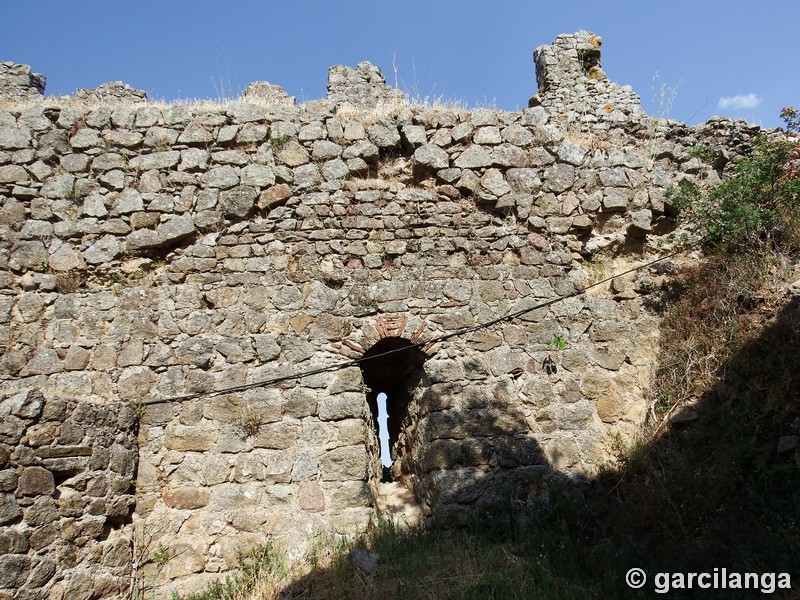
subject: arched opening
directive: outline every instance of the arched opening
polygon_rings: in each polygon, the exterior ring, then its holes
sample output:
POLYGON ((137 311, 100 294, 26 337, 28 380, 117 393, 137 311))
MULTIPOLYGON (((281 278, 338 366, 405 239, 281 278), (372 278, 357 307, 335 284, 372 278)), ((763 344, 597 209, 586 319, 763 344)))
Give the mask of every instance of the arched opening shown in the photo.
POLYGON ((422 365, 427 356, 421 350, 409 341, 400 337, 387 337, 380 340, 364 353, 361 368, 364 381, 367 388, 367 400, 373 420, 374 429, 381 443, 381 461, 383 468, 383 481, 391 481, 393 473, 397 474, 397 469, 394 465, 402 451, 398 441, 408 414, 409 404, 422 376, 422 365), (381 409, 385 397, 385 413, 381 409))

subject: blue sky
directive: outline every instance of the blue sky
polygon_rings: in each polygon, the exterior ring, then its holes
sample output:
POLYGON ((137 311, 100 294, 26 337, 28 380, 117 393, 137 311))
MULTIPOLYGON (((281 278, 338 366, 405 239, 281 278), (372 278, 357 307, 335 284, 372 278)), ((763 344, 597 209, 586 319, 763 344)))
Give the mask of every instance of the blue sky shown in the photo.
POLYGON ((532 54, 535 46, 551 43, 557 35, 587 29, 604 38, 602 66, 613 81, 631 85, 641 97, 644 110, 696 125, 717 113, 767 126, 781 126, 778 114, 783 105, 800 105, 800 52, 797 44, 798 0, 671 0, 665 3, 648 0, 552 0, 545 2, 446 0, 391 2, 379 0, 278 2, 186 0, 73 0, 3 0, 0 30, 0 59, 28 64, 48 77, 46 94, 61 95, 117 79, 144 90, 155 99, 236 97, 250 81, 265 80, 282 86, 300 101, 324 97, 328 66, 369 60, 381 68, 390 84, 395 84, 395 66, 398 87, 418 98, 457 100, 470 106, 492 106, 508 110, 522 109, 537 89, 532 54), (663 85, 666 101, 658 100, 663 85))

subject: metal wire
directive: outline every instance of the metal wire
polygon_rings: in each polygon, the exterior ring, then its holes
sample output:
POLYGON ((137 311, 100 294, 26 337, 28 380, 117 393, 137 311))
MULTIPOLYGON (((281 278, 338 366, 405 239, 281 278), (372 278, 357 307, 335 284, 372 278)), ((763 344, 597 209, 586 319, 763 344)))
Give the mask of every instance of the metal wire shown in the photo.
POLYGON ((287 381, 299 379, 318 374, 332 372, 358 365, 367 361, 416 348, 421 348, 450 339, 492 327, 500 323, 512 320, 539 309, 548 307, 561 301, 581 295, 590 289, 606 284, 616 278, 648 268, 658 263, 686 252, 704 243, 708 239, 704 237, 690 245, 640 265, 615 274, 571 293, 553 298, 524 309, 520 309, 488 321, 437 336, 424 342, 419 342, 370 356, 346 361, 323 367, 276 377, 252 383, 217 390, 200 392, 179 396, 164 398, 153 398, 142 400, 140 405, 148 405, 191 400, 203 397, 212 397, 245 391, 256 388, 267 387, 287 381))

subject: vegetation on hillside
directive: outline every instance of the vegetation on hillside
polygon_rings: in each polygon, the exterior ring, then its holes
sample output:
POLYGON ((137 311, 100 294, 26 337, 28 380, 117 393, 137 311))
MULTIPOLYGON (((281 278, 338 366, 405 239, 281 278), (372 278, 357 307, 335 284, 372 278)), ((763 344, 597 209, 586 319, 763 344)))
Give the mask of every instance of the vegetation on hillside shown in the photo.
MULTIPOLYGON (((800 279, 800 146, 788 136, 775 140, 762 139, 719 186, 706 192, 685 185, 673 195, 685 222, 705 235, 706 261, 683 272, 668 291, 672 298, 662 320, 662 349, 653 399, 658 418, 636 445, 619 449, 619 463, 580 488, 552 474, 548 502, 532 514, 516 512, 481 516, 464 529, 445 529, 432 524, 425 530, 402 534, 385 523, 354 542, 318 548, 310 565, 289 574, 280 556, 268 550, 247 558, 242 576, 185 600, 298 598, 438 598, 648 598, 669 586, 671 598, 747 598, 751 597, 800 598, 800 400, 800 295, 786 292, 788 283, 800 279), (720 573, 723 568, 730 572, 769 574, 748 590, 676 589, 681 582, 658 573, 720 573), (378 571, 370 575, 354 566, 349 553, 356 546, 380 555, 378 571), (640 590, 626 585, 626 572, 635 567, 643 569, 648 579, 640 590), (779 573, 789 573, 794 590, 780 589, 779 573)), ((797 110, 784 109, 788 134, 800 128, 797 110)))

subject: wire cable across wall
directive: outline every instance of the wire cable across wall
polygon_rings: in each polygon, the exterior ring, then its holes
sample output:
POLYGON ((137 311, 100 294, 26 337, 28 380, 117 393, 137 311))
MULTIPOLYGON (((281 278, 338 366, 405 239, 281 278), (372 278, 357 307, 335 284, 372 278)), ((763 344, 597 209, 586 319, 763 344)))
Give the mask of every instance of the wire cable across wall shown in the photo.
POLYGON ((246 391, 252 389, 272 386, 288 381, 300 379, 315 375, 333 372, 359 365, 364 362, 387 356, 399 352, 405 352, 413 348, 420 348, 493 327, 498 324, 515 319, 537 310, 551 306, 559 302, 582 295, 588 290, 608 283, 615 279, 644 269, 689 251, 707 241, 707 236, 687 246, 637 266, 615 274, 588 285, 579 290, 544 301, 527 308, 516 310, 494 319, 439 335, 431 339, 388 351, 375 355, 353 359, 326 366, 232 387, 165 398, 151 398, 142 400, 139 404, 148 405, 186 401, 206 397, 213 397, 246 391))

